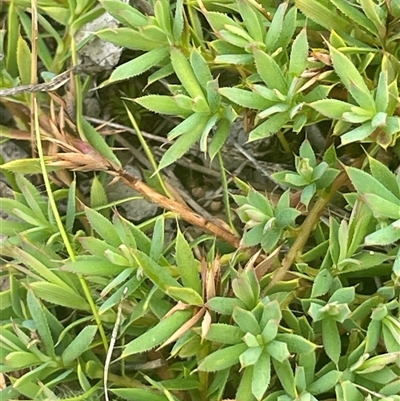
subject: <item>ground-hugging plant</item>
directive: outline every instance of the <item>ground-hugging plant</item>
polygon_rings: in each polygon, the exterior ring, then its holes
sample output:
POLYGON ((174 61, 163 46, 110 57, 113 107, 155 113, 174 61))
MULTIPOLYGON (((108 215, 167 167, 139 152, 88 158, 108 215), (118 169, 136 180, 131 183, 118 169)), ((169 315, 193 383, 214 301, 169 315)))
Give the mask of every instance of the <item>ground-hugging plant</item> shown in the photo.
POLYGON ((133 6, 116 0, 44 2, 11 1, 6 3, 7 31, 0 35, 0 47, 6 58, 0 61, 2 87, 25 85, 19 95, 0 98, 0 102, 15 115, 15 127, 1 126, 3 138, 30 139, 33 131, 38 157, 2 163, 1 169, 13 191, 13 198, 1 198, 1 210, 8 215, 0 223, 2 261, 0 348, 0 399, 51 400, 218 401, 234 399, 238 401, 400 401, 400 337, 399 310, 400 256, 400 154, 399 61, 400 7, 397 1, 292 0, 280 4, 272 0, 180 1, 154 0, 133 6), (70 52, 75 65, 80 44, 73 41, 78 27, 107 11, 122 25, 97 31, 96 36, 133 51, 131 60, 121 63, 102 85, 113 85, 130 78, 143 81, 144 93, 131 101, 155 113, 172 117, 177 125, 167 134, 171 144, 158 164, 128 108, 127 116, 138 133, 158 183, 147 185, 124 171, 110 144, 83 118, 81 77, 74 78, 77 101, 74 120, 63 114, 64 100, 54 93, 36 95, 28 60, 40 59, 45 69, 59 74, 70 52), (233 208, 244 225, 241 239, 215 219, 200 216, 171 197, 161 173, 197 144, 210 160, 219 160, 227 207, 233 208), (294 152, 294 169, 277 172, 272 176, 284 189, 277 199, 236 179, 237 188, 227 186, 221 151, 229 137, 232 122, 245 115, 251 122, 249 142, 277 135, 284 148, 294 152), (168 211, 137 226, 124 218, 106 197, 106 173, 124 182, 168 211), (317 149, 309 136, 292 149, 285 138, 293 132, 302 135, 311 127, 327 127, 323 146, 317 149), (209 233, 194 240, 180 222, 174 236, 166 236, 166 223, 179 217, 209 233), (67 169, 95 173, 88 201, 80 194, 79 175, 68 175, 67 169), (44 186, 33 186, 31 174, 41 173, 44 186))

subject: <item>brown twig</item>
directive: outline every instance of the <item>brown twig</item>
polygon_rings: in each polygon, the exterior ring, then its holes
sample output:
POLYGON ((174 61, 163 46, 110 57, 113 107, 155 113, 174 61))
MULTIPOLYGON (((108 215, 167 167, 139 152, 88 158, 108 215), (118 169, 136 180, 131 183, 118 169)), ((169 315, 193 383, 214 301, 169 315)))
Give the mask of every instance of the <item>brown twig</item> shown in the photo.
MULTIPOLYGON (((315 203, 303 223, 299 231, 299 233, 293 245, 283 260, 281 267, 276 270, 273 275, 271 281, 266 288, 267 291, 283 279, 295 261, 301 256, 303 249, 307 242, 309 237, 310 236, 326 207, 329 203, 332 197, 339 189, 345 185, 348 179, 347 175, 345 171, 341 171, 333 183, 329 192, 323 193, 319 199, 315 203)), ((361 165, 364 158, 363 156, 355 161, 354 166, 361 165)))
POLYGON ((65 84, 69 81, 72 73, 79 73, 82 69, 81 65, 70 69, 58 75, 57 75, 48 82, 40 83, 36 83, 28 85, 22 85, 11 88, 0 89, 0 97, 5 97, 18 95, 24 93, 29 93, 46 92, 53 91, 59 88, 65 84))
POLYGON ((240 239, 229 231, 221 226, 197 214, 186 206, 172 199, 165 197, 148 186, 138 178, 120 169, 114 169, 114 171, 110 171, 111 174, 119 178, 127 185, 141 194, 147 199, 165 209, 176 213, 180 215, 180 217, 189 223, 198 226, 224 240, 235 248, 240 248, 240 239))

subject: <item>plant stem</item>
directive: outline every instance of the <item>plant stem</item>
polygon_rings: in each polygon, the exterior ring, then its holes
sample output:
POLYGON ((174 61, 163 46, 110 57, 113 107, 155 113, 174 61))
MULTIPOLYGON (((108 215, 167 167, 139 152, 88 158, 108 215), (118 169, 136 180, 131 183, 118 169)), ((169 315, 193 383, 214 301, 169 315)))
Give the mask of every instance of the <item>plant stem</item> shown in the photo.
MULTIPOLYGON (((36 143, 43 177, 50 204, 61 236, 63 240, 69 256, 72 262, 76 261, 76 256, 68 236, 63 225, 52 190, 50 181, 47 173, 43 150, 40 133, 40 129, 38 117, 38 109, 36 96, 34 97, 33 104, 34 122, 36 137, 36 143)), ((108 352, 108 341, 96 306, 87 283, 82 275, 78 275, 83 291, 89 304, 100 333, 105 351, 108 352)))
POLYGON ((186 206, 174 200, 160 194, 156 191, 149 187, 138 178, 121 169, 116 168, 116 166, 113 166, 114 170, 113 175, 117 175, 122 181, 130 187, 143 195, 147 199, 165 209, 179 214, 182 218, 188 222, 204 229, 222 239, 235 248, 240 248, 240 239, 236 235, 219 225, 197 214, 186 206))
POLYGON ((233 223, 232 216, 229 199, 228 184, 228 183, 224 166, 222 157, 221 152, 218 152, 218 158, 219 166, 221 174, 221 182, 223 190, 223 199, 225 207, 227 217, 229 225, 231 229, 234 233, 238 233, 233 223))
MULTIPOLYGON (((292 247, 282 262, 282 266, 276 270, 269 285, 266 288, 266 292, 277 283, 281 281, 289 270, 293 263, 301 257, 303 249, 308 240, 309 237, 317 223, 325 208, 329 204, 331 197, 347 182, 347 175, 345 171, 342 171, 337 177, 333 183, 329 192, 325 192, 321 194, 319 199, 315 203, 313 207, 304 221, 299 231, 299 233, 292 247)), ((363 157, 355 162, 355 164, 362 163, 363 157)))

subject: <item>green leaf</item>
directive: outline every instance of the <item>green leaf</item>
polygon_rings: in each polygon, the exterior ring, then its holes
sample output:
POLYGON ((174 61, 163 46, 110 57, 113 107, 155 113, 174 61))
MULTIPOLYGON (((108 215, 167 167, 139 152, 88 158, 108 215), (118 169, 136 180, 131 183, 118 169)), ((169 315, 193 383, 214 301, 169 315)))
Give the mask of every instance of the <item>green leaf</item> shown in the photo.
POLYGON ((242 338, 245 334, 239 327, 226 324, 219 323, 215 323, 210 325, 210 327, 205 337, 208 340, 214 342, 225 344, 236 344, 242 342, 242 338))
POLYGON ((239 307, 243 308, 244 307, 244 303, 240 300, 236 298, 218 297, 214 297, 207 301, 206 306, 210 309, 220 314, 225 315, 232 315, 233 312, 235 307, 239 307))
POLYGON ((307 208, 309 204, 316 191, 316 187, 314 183, 308 185, 303 189, 300 200, 307 208))
POLYGON ((184 27, 184 17, 183 15, 184 11, 183 4, 183 0, 178 0, 176 1, 175 10, 175 16, 173 22, 173 36, 175 41, 178 41, 182 35, 182 34, 184 27))
POLYGON ((369 174, 359 169, 352 167, 348 167, 346 171, 350 178, 358 193, 362 195, 369 194, 373 194, 378 196, 388 201, 400 206, 400 200, 378 180, 369 174))
POLYGON ((191 112, 179 106, 174 98, 169 96, 155 95, 148 95, 135 99, 135 102, 139 104, 143 107, 157 113, 168 115, 183 116, 187 116, 191 114, 191 112))
POLYGON ((14 216, 18 216, 18 213, 22 211, 25 215, 29 216, 30 218, 31 219, 36 221, 37 224, 33 224, 41 226, 39 225, 47 226, 47 220, 39 221, 40 220, 35 220, 35 215, 29 207, 22 203, 14 199, 6 198, 0 198, 1 202, 1 208, 4 213, 10 214, 14 216))
MULTIPOLYGON (((381 369, 381 370, 374 372, 367 373, 357 372, 358 374, 362 375, 363 379, 370 380, 376 383, 385 384, 387 384, 398 378, 398 375, 393 372, 390 368, 386 366, 381 369)), ((395 339, 395 343, 396 351, 398 348, 398 343, 395 339)))
POLYGON ((150 42, 156 42, 161 46, 167 47, 169 44, 168 36, 167 36, 165 31, 160 27, 156 25, 152 24, 153 25, 147 25, 140 28, 139 29, 140 34, 146 39, 150 42))
POLYGON ((149 390, 148 388, 144 389, 138 388, 121 388, 119 389, 111 389, 109 390, 118 397, 120 397, 125 400, 132 401, 171 401, 167 396, 159 394, 149 390))
POLYGON ((225 55, 220 55, 215 58, 215 63, 220 64, 244 65, 251 64, 254 60, 254 59, 253 55, 249 54, 223 54, 225 55))
POLYGON ((151 245, 149 256, 153 261, 158 262, 162 255, 165 243, 164 238, 164 224, 165 220, 163 215, 157 217, 155 223, 153 230, 151 245))
POLYGON ((78 294, 73 290, 68 287, 45 282, 34 282, 28 285, 37 297, 51 303, 58 305, 64 306, 68 308, 89 311, 90 308, 86 300, 78 294))
POLYGON ((299 393, 301 393, 305 392, 307 385, 306 379, 304 366, 296 366, 295 375, 295 385, 298 390, 299 393))
MULTIPOLYGON (((127 289, 126 296, 128 296, 138 289, 142 282, 143 282, 143 278, 138 278, 134 276, 124 283, 127 278, 132 275, 134 269, 130 268, 125 270, 109 283, 104 289, 101 294, 101 296, 105 296, 107 294, 113 289, 119 286, 119 288, 103 303, 99 309, 99 314, 101 315, 114 306, 120 303, 124 296, 125 289, 127 289)), ((138 305, 136 309, 141 309, 138 305)))
MULTIPOLYGON (((96 174, 93 178, 93 179, 90 191, 90 207, 94 209, 98 207, 102 207, 108 203, 107 195, 103 185, 97 176, 96 174)), ((105 212, 104 210, 103 213, 105 212)))
POLYGON ((159 164, 158 171, 168 166, 184 155, 201 136, 203 132, 205 124, 206 124, 208 119, 207 116, 203 116, 202 123, 194 127, 192 131, 188 131, 181 135, 175 142, 166 152, 163 156, 159 164))
POLYGON ((298 358, 299 362, 299 365, 303 367, 304 369, 306 381, 308 385, 314 381, 314 376, 316 364, 316 355, 315 350, 311 352, 306 354, 299 354, 298 358))
POLYGON ((353 287, 343 287, 345 288, 340 288, 336 290, 332 296, 329 299, 328 303, 332 303, 336 302, 340 304, 350 304, 354 301, 355 295, 355 288, 353 287))
POLYGON ((270 116, 271 115, 278 113, 283 113, 281 112, 289 111, 290 105, 285 103, 278 103, 273 106, 266 109, 259 113, 258 113, 257 117, 261 119, 264 119, 270 116))
POLYGON ((136 9, 125 3, 121 2, 117 0, 100 0, 102 6, 115 18, 123 24, 129 26, 136 28, 142 26, 149 24, 149 18, 145 15, 140 12, 136 9))
POLYGON ((159 47, 162 43, 155 41, 151 41, 136 30, 129 28, 122 27, 118 28, 109 28, 98 31, 94 34, 104 41, 110 42, 118 46, 129 49, 135 50, 150 51, 154 49, 159 47))
POLYGON ((77 258, 78 262, 80 260, 86 261, 85 260, 91 261, 93 264, 97 264, 98 259, 102 259, 104 262, 104 257, 107 251, 111 250, 114 253, 119 253, 122 257, 122 255, 118 248, 114 247, 110 245, 105 241, 98 238, 92 237, 82 237, 78 239, 84 249, 90 253, 90 255, 79 255, 77 258), (95 255, 96 259, 93 258, 95 255))
POLYGON ((44 308, 35 296, 31 290, 28 290, 27 295, 27 303, 31 317, 35 323, 35 328, 39 336, 40 340, 44 347, 45 353, 53 358, 55 358, 54 342, 50 331, 49 326, 44 313, 44 308))
POLYGON ((276 45, 280 37, 283 27, 284 15, 289 3, 285 2, 279 5, 274 15, 266 35, 265 42, 266 48, 268 52, 272 52, 276 49, 276 45))
POLYGON ((281 69, 279 65, 275 62, 271 56, 260 50, 254 49, 254 55, 257 71, 261 78, 270 89, 277 89, 283 94, 287 94, 287 85, 281 69))
POLYGON ((224 29, 226 25, 230 25, 238 28, 242 27, 232 19, 230 18, 225 14, 217 12, 213 12, 205 11, 204 14, 209 23, 213 29, 213 30, 217 32, 224 29))
POLYGON ((11 352, 6 356, 4 360, 5 366, 14 370, 23 369, 43 363, 39 358, 39 357, 29 352, 19 351, 11 352))
MULTIPOLYGON (((51 369, 55 369, 50 366, 55 364, 51 361, 47 361, 49 362, 45 362, 34 368, 32 368, 26 373, 13 382, 13 389, 18 390, 29 387, 29 383, 34 383, 38 382, 39 378, 42 377, 42 374, 51 369)), ((3 395, 0 391, 0 397, 3 395)))
POLYGON ((374 0, 360 0, 360 5, 361 3, 362 8, 369 20, 370 19, 377 29, 379 37, 382 39, 386 36, 386 20, 383 20, 380 15, 380 8, 372 1, 374 0))
POLYGON ((260 139, 267 138, 279 131, 290 119, 289 112, 281 112, 283 113, 278 113, 269 118, 264 122, 251 131, 248 142, 260 139))
POLYGON ((283 25, 278 44, 284 49, 287 48, 292 40, 294 34, 296 29, 297 13, 298 10, 297 7, 290 7, 288 12, 285 14, 284 18, 283 25))
POLYGON ((289 73, 295 76, 300 76, 307 67, 308 49, 307 31, 304 27, 294 41, 292 46, 290 58, 289 69, 289 73))
POLYGON ((246 90, 241 89, 232 87, 228 87, 224 88, 220 88, 218 91, 219 93, 233 102, 243 107, 259 110, 263 110, 271 107, 274 103, 271 101, 269 101, 262 96, 255 92, 251 92, 246 90))
POLYGON ((4 310, 12 306, 11 290, 0 291, 0 310, 4 310))
POLYGON ((22 85, 27 85, 31 83, 31 63, 28 63, 27 60, 31 60, 31 52, 29 47, 26 41, 20 36, 19 36, 16 50, 18 67, 20 80, 22 85))
POLYGON ((314 281, 312 289, 311 298, 316 298, 322 295, 325 295, 329 290, 333 282, 333 278, 329 271, 326 269, 321 269, 318 273, 314 281))
POLYGON ((230 133, 231 122, 226 119, 222 119, 217 122, 215 131, 213 137, 209 146, 208 152, 211 160, 213 160, 220 150, 226 141, 230 133))
POLYGON ((371 171, 372 176, 385 186, 389 190, 398 198, 400 199, 400 183, 398 183, 395 175, 390 171, 388 167, 376 159, 369 156, 368 159, 371 171))
POLYGON ((199 388, 199 381, 191 378, 185 377, 186 378, 176 379, 171 379, 163 380, 159 383, 164 389, 171 390, 195 390, 199 388))
POLYGON ((263 328, 262 335, 262 339, 265 344, 269 343, 275 339, 278 331, 279 321, 278 319, 269 319, 263 328))
POLYGON ((202 135, 199 142, 200 146, 200 150, 203 152, 207 152, 208 140, 208 136, 210 132, 220 117, 218 114, 213 114, 208 120, 203 130, 202 135))
POLYGON ((191 288, 173 287, 168 286, 166 290, 165 289, 165 293, 175 299, 183 302, 190 305, 198 306, 202 306, 204 302, 203 301, 202 297, 200 296, 198 292, 197 292, 191 288))
POLYGON ((121 246, 121 240, 118 235, 112 223, 106 218, 98 212, 87 207, 85 209, 85 214, 88 219, 91 226, 106 242, 115 247, 121 246))
MULTIPOLYGON (((197 97, 205 98, 203 91, 200 85, 192 68, 187 59, 179 49, 172 47, 170 51, 171 61, 174 68, 174 71, 177 76, 189 95, 194 99, 197 97)), ((201 77, 204 78, 204 76, 201 77)))
POLYGON ((278 341, 285 342, 287 345, 290 352, 295 353, 302 354, 306 354, 314 351, 317 347, 315 344, 305 338, 295 334, 281 333, 283 334, 277 334, 276 339, 278 341))
POLYGON ((283 388, 291 397, 295 398, 296 396, 295 380, 292 368, 288 360, 280 362, 272 357, 272 362, 276 373, 283 388))
POLYGON ((365 237, 365 245, 387 245, 396 243, 400 238, 400 219, 391 224, 365 237))
POLYGON ((259 300, 259 294, 256 293, 252 287, 251 283, 246 274, 243 273, 233 280, 232 284, 232 288, 235 294, 246 306, 250 310, 254 308, 257 304, 259 300))
POLYGON ((46 228, 44 229, 48 229, 50 223, 46 221, 42 221, 38 219, 36 219, 36 216, 32 216, 35 214, 29 209, 29 213, 26 213, 20 209, 14 209, 12 213, 20 219, 34 226, 40 227, 41 229, 46 228))
POLYGON ((260 13, 246 0, 238 0, 238 6, 240 14, 245 24, 247 30, 252 38, 257 42, 263 43, 265 35, 265 30, 263 26, 263 20, 260 13))
POLYGON ((329 358, 337 365, 338 363, 341 352, 341 340, 336 321, 328 317, 327 317, 322 320, 322 334, 324 349, 329 358))
POLYGON ((177 280, 176 281, 168 271, 165 266, 161 266, 158 264, 147 255, 141 251, 135 250, 134 252, 134 256, 137 260, 138 263, 144 274, 158 286, 162 291, 166 292, 168 287, 181 287, 177 280))
POLYGON ((342 372, 336 370, 332 370, 316 380, 307 387, 307 389, 311 394, 316 395, 326 393, 332 391, 335 386, 338 382, 342 374, 342 372))
MULTIPOLYGON (((32 252, 27 252, 19 247, 13 246, 12 249, 13 256, 19 259, 19 261, 23 263, 40 276, 58 288, 62 288, 68 291, 73 291, 63 279, 53 272, 51 266, 46 265, 32 255, 32 252)), ((40 284, 45 284, 44 282, 40 284)))
POLYGON ((344 14, 352 21, 354 21, 357 25, 361 26, 366 29, 371 33, 375 35, 377 31, 370 19, 367 18, 363 13, 358 10, 354 4, 350 3, 345 0, 331 0, 332 3, 344 14))
POLYGON ((176 241, 176 261, 177 265, 183 285, 192 289, 201 295, 202 293, 202 285, 199 276, 199 262, 195 259, 192 251, 190 246, 180 230, 178 230, 176 241))
POLYGON ((387 71, 381 71, 379 76, 378 83, 376 88, 375 99, 376 108, 378 112, 386 112, 389 104, 389 98, 388 79, 388 75, 387 71))
POLYGON ((255 346, 257 347, 251 347, 249 348, 244 352, 240 355, 239 359, 241 366, 242 369, 255 364, 259 358, 263 350, 263 347, 259 346, 255 346))
MULTIPOLYGON (((202 113, 194 113, 187 118, 179 124, 173 129, 169 133, 167 138, 171 140, 188 133, 194 131, 197 127, 201 126, 203 130, 208 120, 209 116, 202 113)), ((179 98, 175 95, 175 99, 179 98)))
POLYGON ((220 349, 207 356, 203 360, 198 367, 199 371, 213 372, 222 370, 230 367, 239 363, 239 357, 247 348, 246 344, 242 343, 220 349))
POLYGON ((399 205, 388 201, 377 195, 373 194, 365 194, 361 198, 371 209, 374 213, 374 216, 377 216, 385 218, 397 219, 400 218, 400 209, 399 205))
POLYGON ((361 107, 369 111, 375 111, 375 102, 364 80, 353 63, 344 54, 332 47, 330 47, 330 51, 334 68, 341 81, 361 107))
POLYGON ((62 269, 60 270, 72 272, 78 274, 95 276, 113 276, 119 274, 124 270, 125 270, 125 266, 129 266, 128 262, 123 266, 116 265, 107 260, 96 257, 92 257, 88 256, 83 260, 79 260, 68 262, 60 268, 62 269))
POLYGON ((154 12, 157 23, 163 31, 169 34, 171 31, 171 14, 170 5, 168 1, 161 0, 154 2, 154 12))
POLYGON ((271 217, 274 215, 274 211, 272 206, 271 203, 268 198, 257 191, 253 190, 251 190, 248 195, 248 201, 251 205, 255 207, 267 216, 271 217))
MULTIPOLYGON (((389 323, 386 317, 383 321, 382 332, 384 342, 386 348, 388 352, 396 355, 397 352, 397 358, 394 358, 396 361, 400 355, 399 348, 399 337, 400 331, 399 324, 397 320, 395 320, 396 324, 389 323)), ((386 363, 389 364, 390 362, 386 363)))
POLYGON ((375 128, 368 122, 352 130, 341 136, 341 141, 342 145, 344 145, 358 141, 362 141, 369 137, 375 130, 375 128))
POLYGON ((273 340, 267 344, 265 348, 270 356, 281 363, 290 357, 290 354, 286 343, 279 341, 273 340))
POLYGON ((34 185, 27 180, 23 175, 17 174, 15 178, 19 188, 24 197, 26 202, 32 211, 40 220, 45 221, 48 219, 46 217, 48 205, 45 199, 41 195, 34 185))
POLYGON ((365 397, 364 396, 356 387, 351 381, 347 380, 348 381, 343 381, 338 384, 335 388, 335 390, 337 397, 337 401, 345 401, 349 400, 356 401, 365 401, 365 397))
POLYGON ((340 120, 338 119, 342 119, 343 114, 347 112, 351 112, 352 106, 351 104, 339 100, 331 99, 323 99, 315 102, 310 103, 309 106, 313 108, 323 115, 330 118, 340 120))
POLYGON ((115 155, 112 150, 104 139, 98 131, 90 124, 83 118, 81 120, 82 129, 86 138, 89 143, 93 148, 97 152, 108 160, 112 161, 113 163, 119 167, 121 167, 121 164, 119 160, 115 155))
POLYGON ((148 78, 146 87, 147 87, 156 82, 173 74, 174 71, 171 63, 168 63, 151 74, 148 78))
POLYGON ((264 349, 254 366, 253 373, 252 382, 251 386, 252 394, 258 399, 256 400, 261 400, 267 389, 269 385, 271 376, 271 366, 270 355, 264 349))
POLYGON ((75 221, 76 209, 76 182, 77 181, 73 180, 68 190, 68 200, 67 207, 65 224, 65 228, 68 233, 72 233, 73 227, 75 221))
MULTIPOLYGON (((23 159, 13 160, 6 163, 0 165, 0 169, 8 170, 15 173, 28 174, 38 174, 42 173, 41 163, 39 158, 32 158, 30 159, 23 159)), ((53 166, 50 165, 53 160, 53 158, 49 156, 46 156, 43 158, 46 164, 46 169, 48 172, 57 171, 63 169, 63 167, 53 166)))
POLYGON ((166 46, 161 46, 117 67, 113 72, 110 77, 108 82, 113 83, 122 80, 128 79, 141 74, 146 71, 155 66, 159 63, 165 58, 169 55, 169 48, 166 46))
POLYGON ((192 312, 190 311, 177 311, 161 321, 155 326, 148 330, 143 334, 126 345, 122 353, 122 357, 124 358, 130 355, 145 352, 150 350, 161 344, 167 340, 191 318, 192 312))
POLYGON ((215 79, 207 82, 206 88, 207 98, 208 104, 212 113, 216 113, 221 100, 221 97, 218 91, 219 87, 218 80, 218 78, 215 79))
POLYGON ((295 4, 301 11, 304 15, 323 27, 329 31, 333 30, 339 32, 348 31, 350 27, 348 22, 343 18, 339 15, 330 9, 324 6, 320 1, 316 0, 295 0, 295 4))
POLYGON ((232 317, 244 333, 248 332, 254 335, 257 335, 261 333, 261 330, 258 322, 254 316, 252 312, 246 310, 239 307, 235 307, 233 312, 232 317))
POLYGON ((311 145, 309 140, 305 139, 302 143, 299 150, 299 154, 301 158, 305 158, 309 160, 309 163, 311 167, 315 167, 317 163, 314 151, 311 145))
POLYGON ((94 338, 97 331, 97 326, 93 325, 90 325, 83 328, 83 329, 74 339, 68 346, 62 354, 62 360, 65 365, 67 365, 73 362, 79 358, 81 354, 88 350, 90 345, 94 338))
POLYGON ((229 43, 233 45, 238 47, 245 48, 252 42, 252 39, 247 33, 244 29, 229 25, 225 25, 226 29, 220 31, 219 34, 221 37, 229 43))
POLYGON ((202 88, 206 89, 208 82, 213 80, 213 77, 206 61, 199 51, 194 49, 191 53, 190 58, 190 64, 192 68, 198 82, 202 88))

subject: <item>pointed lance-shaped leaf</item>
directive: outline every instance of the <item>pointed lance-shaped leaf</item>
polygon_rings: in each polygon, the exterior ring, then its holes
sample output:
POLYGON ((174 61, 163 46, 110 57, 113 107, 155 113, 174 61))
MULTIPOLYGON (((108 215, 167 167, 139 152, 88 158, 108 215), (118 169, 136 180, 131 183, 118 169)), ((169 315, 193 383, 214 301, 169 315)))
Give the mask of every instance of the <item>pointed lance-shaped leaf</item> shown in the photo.
POLYGON ((123 358, 130 355, 148 351, 158 346, 167 340, 189 320, 192 314, 191 311, 177 311, 159 322, 156 326, 148 330, 143 334, 127 344, 122 353, 123 358))
POLYGON ((172 64, 174 68, 174 71, 187 92, 194 100, 197 96, 205 98, 204 93, 197 79, 192 67, 188 61, 186 57, 178 48, 172 47, 170 53, 172 64))
POLYGON ((242 353, 247 350, 247 345, 243 343, 234 345, 220 349, 207 356, 203 360, 198 367, 198 370, 201 371, 213 372, 229 368, 230 367, 239 363, 239 358, 242 353))

